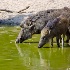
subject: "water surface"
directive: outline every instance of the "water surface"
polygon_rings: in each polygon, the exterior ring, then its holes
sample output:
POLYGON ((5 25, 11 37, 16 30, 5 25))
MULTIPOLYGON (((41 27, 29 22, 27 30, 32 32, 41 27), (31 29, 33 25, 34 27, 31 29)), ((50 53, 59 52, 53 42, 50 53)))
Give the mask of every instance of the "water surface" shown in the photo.
POLYGON ((35 35, 31 38, 33 39, 30 39, 21 44, 15 44, 15 40, 20 30, 20 27, 0 27, 0 70, 70 70, 70 45, 69 47, 66 43, 64 47, 65 48, 58 48, 55 42, 53 48, 50 47, 49 42, 48 44, 43 47, 45 48, 38 48, 37 45, 38 47, 38 43, 40 36, 41 35, 35 35))

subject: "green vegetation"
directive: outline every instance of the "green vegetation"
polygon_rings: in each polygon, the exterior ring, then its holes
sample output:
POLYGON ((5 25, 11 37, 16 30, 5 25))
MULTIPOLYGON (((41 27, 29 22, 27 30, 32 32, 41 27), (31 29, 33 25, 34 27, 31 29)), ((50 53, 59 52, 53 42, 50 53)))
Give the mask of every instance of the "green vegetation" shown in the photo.
POLYGON ((15 44, 15 40, 20 30, 20 27, 16 27, 17 26, 13 27, 0 27, 0 70, 69 70, 70 68, 70 47, 65 44, 65 47, 63 48, 58 48, 55 42, 53 48, 50 48, 50 47, 49 43, 44 46, 44 48, 37 48, 39 39, 40 37, 41 36, 37 34, 33 35, 32 39, 27 40, 23 43, 19 44, 15 44))

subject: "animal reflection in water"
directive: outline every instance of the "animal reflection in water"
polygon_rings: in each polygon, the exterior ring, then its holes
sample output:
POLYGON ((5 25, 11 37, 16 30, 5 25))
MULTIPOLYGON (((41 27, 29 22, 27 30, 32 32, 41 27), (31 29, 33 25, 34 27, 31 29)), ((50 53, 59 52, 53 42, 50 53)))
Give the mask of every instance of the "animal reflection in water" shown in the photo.
POLYGON ((63 69, 62 70, 67 68, 68 66, 69 61, 70 63, 69 58, 69 52, 68 54, 69 49, 65 49, 64 47, 64 49, 60 48, 47 48, 47 50, 45 49, 39 49, 36 47, 28 47, 31 48, 31 49, 26 48, 28 49, 24 50, 24 46, 23 48, 19 45, 18 47, 18 44, 15 44, 16 47, 20 56, 19 58, 22 62, 22 64, 26 66, 26 67, 30 69, 30 70, 35 68, 36 69, 41 69, 42 68, 44 70, 48 69, 47 70, 55 69, 55 63, 57 67, 56 66, 56 70, 60 68, 61 69, 63 69), (36 49, 33 51, 32 48, 36 49), (65 64, 65 68, 64 66, 65 64), (21 48, 20 49, 20 47, 21 47, 21 48), (67 53, 67 54, 66 55, 66 53, 67 53), (58 56, 57 57, 57 55, 58 55, 58 56), (61 64, 61 62, 62 62, 62 63, 61 64), (62 66, 63 66, 64 67, 62 67, 62 66))
MULTIPOLYGON (((36 67, 37 66, 42 67, 41 66, 45 69, 45 68, 48 69, 49 69, 49 65, 50 65, 48 61, 48 63, 44 61, 46 60, 43 59, 43 57, 39 49, 35 49, 39 51, 35 52, 38 53, 38 54, 40 58, 38 60, 37 58, 31 59, 33 58, 29 56, 31 55, 26 56, 27 54, 22 52, 21 48, 19 47, 21 46, 17 46, 19 45, 15 43, 15 45, 17 49, 20 56, 20 59, 22 59, 23 64, 28 67, 32 66, 31 65, 31 63, 36 67), (38 63, 34 63, 37 62, 38 61, 38 63), (34 62, 31 61, 33 61, 34 59, 34 62), (36 59, 37 60, 35 60, 35 59, 36 59), (36 65, 35 66, 35 64, 36 64, 36 65), (39 64, 39 65, 38 66, 38 64, 39 64)), ((25 51, 25 50, 24 49, 24 51, 25 51)), ((28 49, 28 51, 29 51, 29 50, 28 49)), ((37 67, 37 68, 38 68, 39 67, 37 67)))

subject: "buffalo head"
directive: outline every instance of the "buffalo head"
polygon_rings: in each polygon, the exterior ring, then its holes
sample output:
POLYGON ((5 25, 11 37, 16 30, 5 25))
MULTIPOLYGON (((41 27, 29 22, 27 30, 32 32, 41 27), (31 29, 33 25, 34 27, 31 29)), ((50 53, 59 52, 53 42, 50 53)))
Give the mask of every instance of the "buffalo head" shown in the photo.
POLYGON ((20 32, 19 33, 18 37, 17 36, 16 43, 21 43, 26 40, 32 37, 32 35, 34 33, 33 30, 34 30, 34 27, 35 25, 27 26, 26 24, 24 28, 21 28, 20 32), (27 27, 26 26, 27 26, 27 27))
POLYGON ((60 16, 50 21, 50 20, 47 22, 46 26, 42 29, 41 34, 41 36, 38 47, 40 48, 49 41, 49 39, 53 38, 54 37, 62 35, 60 34, 65 34, 68 28, 68 24, 69 24, 67 19, 66 16, 62 15, 60 15, 60 16))

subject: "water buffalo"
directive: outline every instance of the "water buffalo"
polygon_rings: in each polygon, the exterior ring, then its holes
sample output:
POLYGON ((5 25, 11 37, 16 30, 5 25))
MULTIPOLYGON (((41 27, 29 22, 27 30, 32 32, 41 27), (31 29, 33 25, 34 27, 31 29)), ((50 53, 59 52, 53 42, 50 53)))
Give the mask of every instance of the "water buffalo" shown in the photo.
MULTIPOLYGON (((67 31, 69 24, 69 19, 67 17, 67 13, 65 17, 65 15, 66 14, 62 15, 61 15, 53 20, 50 21, 50 19, 48 22, 44 28, 43 28, 41 32, 41 36, 38 47, 40 48, 49 41, 49 39, 56 37, 58 47, 60 47, 60 45, 59 40, 61 35, 63 34, 63 41, 64 41, 64 37, 67 31)), ((64 43, 65 42, 63 42, 63 43, 64 43)))
POLYGON ((16 40, 16 43, 22 43, 23 41, 28 39, 32 37, 33 34, 40 34, 41 31, 46 24, 46 22, 47 22, 52 19, 54 19, 58 16, 63 12, 67 12, 70 11, 70 9, 66 7, 65 7, 61 9, 53 9, 45 11, 41 11, 37 13, 32 16, 29 17, 25 22, 20 24, 21 29, 19 34, 16 40))

